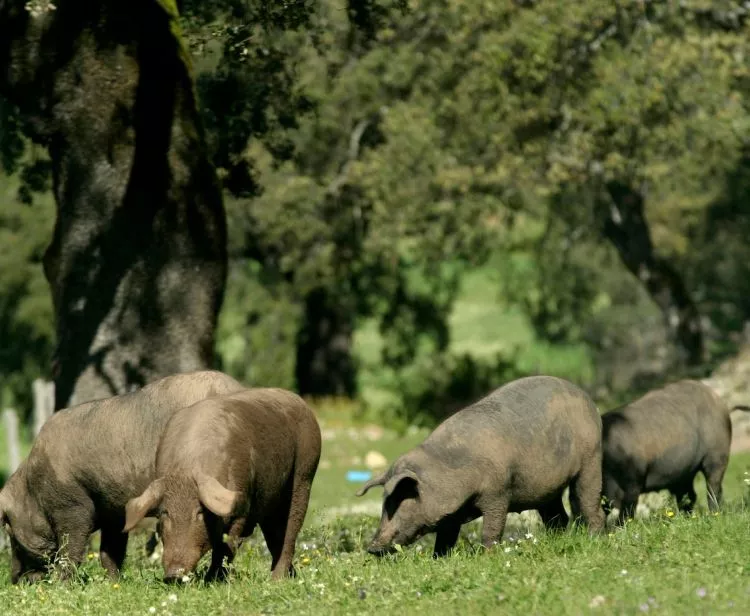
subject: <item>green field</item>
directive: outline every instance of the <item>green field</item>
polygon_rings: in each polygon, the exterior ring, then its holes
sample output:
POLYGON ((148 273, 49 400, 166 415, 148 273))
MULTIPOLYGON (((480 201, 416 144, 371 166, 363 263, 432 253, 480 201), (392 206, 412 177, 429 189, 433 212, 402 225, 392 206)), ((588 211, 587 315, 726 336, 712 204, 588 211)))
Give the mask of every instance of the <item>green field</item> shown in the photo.
MULTIPOLYGON (((750 609, 750 565, 746 550, 750 511, 745 509, 750 453, 733 455, 725 482, 727 509, 717 517, 706 513, 704 483, 699 479, 699 513, 692 518, 672 514, 671 504, 663 495, 645 498, 648 515, 593 540, 580 530, 547 536, 534 514, 510 517, 504 543, 487 553, 479 547, 479 521, 465 527, 456 553, 438 562, 430 558, 432 537, 380 561, 363 551, 376 527, 380 508, 380 491, 373 490, 361 499, 353 496, 359 486, 345 481, 346 470, 365 468, 364 458, 374 450, 390 461, 422 440, 428 431, 414 428, 397 431, 361 423, 372 414, 359 415, 359 404, 329 401, 317 404, 325 442, 306 523, 297 545, 297 578, 273 584, 269 578, 270 559, 258 532, 241 551, 228 583, 207 585, 197 580, 176 588, 162 584, 160 564, 145 558, 143 533, 133 536, 123 578, 117 585, 106 579, 93 551, 76 581, 67 583, 51 581, 34 586, 12 586, 9 581, 9 554, 0 552, 0 603, 8 614, 151 614, 168 615, 313 613, 317 614, 402 613, 582 614, 687 613, 747 613, 750 609)), ((513 354, 523 371, 549 373, 585 381, 591 374, 591 361, 583 347, 550 345, 536 339, 523 313, 503 302, 501 283, 494 263, 466 275, 450 320, 451 337, 450 352, 490 361, 499 354, 513 354)), ((389 376, 383 370, 379 352, 382 342, 376 327, 369 321, 356 334, 356 349, 360 360, 363 398, 378 398, 389 376)), ((0 425, 0 467, 6 467, 5 438, 0 425)))
POLYGON ((32 586, 10 586, 7 553, 0 554, 0 602, 6 614, 22 615, 53 614, 266 614, 297 613, 336 614, 365 613, 438 613, 631 614, 649 611, 671 614, 700 613, 748 613, 750 609, 750 565, 746 550, 750 513, 744 506, 750 454, 733 455, 725 482, 727 509, 716 517, 705 512, 704 485, 698 485, 700 510, 695 517, 673 516, 670 502, 650 498, 651 514, 595 539, 576 529, 559 535, 546 535, 533 516, 511 516, 504 543, 486 553, 478 544, 479 521, 466 526, 456 554, 436 562, 430 556, 432 537, 380 561, 362 551, 377 525, 380 493, 354 498, 357 485, 345 482, 346 470, 364 468, 362 460, 370 450, 382 453, 389 460, 420 441, 426 433, 415 429, 402 436, 373 426, 353 425, 334 414, 323 420, 324 444, 320 470, 316 478, 309 515, 297 546, 297 579, 274 583, 269 580, 270 561, 258 532, 241 551, 229 582, 205 585, 198 580, 179 587, 162 585, 160 565, 144 558, 144 533, 133 537, 123 579, 116 585, 106 579, 93 553, 80 571, 80 580, 68 583, 50 582, 32 586))

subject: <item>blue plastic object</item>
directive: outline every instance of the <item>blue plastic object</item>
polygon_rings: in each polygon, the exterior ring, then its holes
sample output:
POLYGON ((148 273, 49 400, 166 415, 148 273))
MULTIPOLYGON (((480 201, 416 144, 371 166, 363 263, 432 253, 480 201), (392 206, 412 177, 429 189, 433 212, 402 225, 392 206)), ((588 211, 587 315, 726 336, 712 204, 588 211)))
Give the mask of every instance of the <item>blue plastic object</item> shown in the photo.
POLYGON ((368 480, 372 477, 372 471, 363 471, 351 470, 346 472, 346 480, 350 482, 364 482, 368 480))

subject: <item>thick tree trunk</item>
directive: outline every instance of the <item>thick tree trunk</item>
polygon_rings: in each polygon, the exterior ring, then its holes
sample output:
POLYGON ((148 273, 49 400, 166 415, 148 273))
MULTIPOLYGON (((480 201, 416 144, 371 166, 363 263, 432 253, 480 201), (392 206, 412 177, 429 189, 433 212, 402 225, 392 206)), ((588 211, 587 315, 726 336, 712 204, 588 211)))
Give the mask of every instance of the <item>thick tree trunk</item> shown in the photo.
POLYGON ((352 396, 356 390, 356 367, 351 353, 353 330, 352 313, 336 303, 325 289, 319 289, 307 295, 303 320, 297 338, 296 374, 297 388, 302 395, 331 395, 352 396))
POLYGON ((0 76, 0 87, 32 123, 35 138, 49 147, 53 165, 54 188, 58 211, 53 240, 44 258, 45 273, 52 289, 58 339, 55 361, 56 408, 123 392, 168 374, 207 367, 212 362, 213 334, 226 280, 226 235, 223 205, 215 173, 208 159, 198 116, 188 58, 180 42, 173 0, 106 1, 97 3, 59 2, 56 10, 34 16, 24 9, 24 0, 9 1, 0 6, 0 65, 9 69, 0 76))
POLYGON ((704 349, 699 312, 678 272, 664 259, 655 253, 644 211, 644 197, 640 192, 622 184, 612 183, 606 186, 610 199, 604 219, 603 232, 616 248, 624 264, 643 284, 664 315, 669 330, 683 360, 693 366, 702 362, 704 349))

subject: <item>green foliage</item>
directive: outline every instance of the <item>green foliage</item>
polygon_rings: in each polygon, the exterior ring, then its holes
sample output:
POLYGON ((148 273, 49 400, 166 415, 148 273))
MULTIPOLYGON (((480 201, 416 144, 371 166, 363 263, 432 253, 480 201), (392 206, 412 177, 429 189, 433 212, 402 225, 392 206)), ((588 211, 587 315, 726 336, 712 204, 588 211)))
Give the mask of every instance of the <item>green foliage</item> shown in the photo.
MULTIPOLYGON (((31 383, 35 377, 47 377, 54 338, 54 320, 50 296, 41 265, 41 261, 54 223, 54 205, 49 193, 31 199, 31 195, 23 190, 26 185, 0 171, 0 341, 0 397, 3 404, 15 405, 19 412, 25 413, 31 410, 31 383)), ((26 171, 45 165, 47 161, 43 157, 35 161, 28 161, 26 171)))
MULTIPOLYGON (((731 349, 750 314, 748 175, 750 29, 742 3, 728 0, 544 2, 439 0, 201 1, 180 2, 182 33, 192 52, 208 144, 226 191, 231 274, 217 339, 218 364, 245 381, 293 386, 312 358, 300 351, 313 334, 334 353, 352 354, 362 401, 400 419, 443 415, 446 410, 513 376, 541 371, 562 374, 598 391, 626 388, 640 372, 661 373, 668 365, 670 298, 649 286, 639 267, 656 259, 672 268, 704 322, 711 353, 731 349), (615 184, 645 197, 642 228, 624 230, 617 244, 607 229, 630 212, 612 196, 615 184), (326 298, 318 313, 310 309, 314 297, 326 298)), ((12 108, 1 106, 0 151, 5 168, 22 179, 22 200, 45 186, 48 168, 23 158, 22 124, 12 108)))
POLYGON ((11 174, 17 171, 19 162, 25 151, 25 145, 22 136, 22 121, 16 108, 0 98, 0 168, 5 173, 11 174))
POLYGON ((219 367, 247 384, 288 388, 294 389, 294 349, 296 330, 295 324, 299 321, 299 306, 292 301, 290 291, 286 285, 263 285, 257 262, 237 261, 230 266, 229 281, 225 302, 230 306, 244 309, 224 310, 221 314, 217 332, 216 350, 219 367))

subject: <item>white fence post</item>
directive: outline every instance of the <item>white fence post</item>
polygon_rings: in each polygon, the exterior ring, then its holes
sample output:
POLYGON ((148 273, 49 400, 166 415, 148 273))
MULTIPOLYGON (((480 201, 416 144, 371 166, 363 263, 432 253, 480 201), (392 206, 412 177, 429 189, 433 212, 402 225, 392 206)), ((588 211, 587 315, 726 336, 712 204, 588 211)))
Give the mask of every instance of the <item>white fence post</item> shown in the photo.
POLYGON ((54 382, 48 382, 41 379, 35 379, 33 383, 33 393, 34 437, 36 437, 44 424, 52 415, 54 411, 54 382))
POLYGON ((7 442, 8 460, 8 477, 17 469, 21 462, 20 438, 19 429, 19 421, 15 409, 6 408, 2 413, 7 442))

